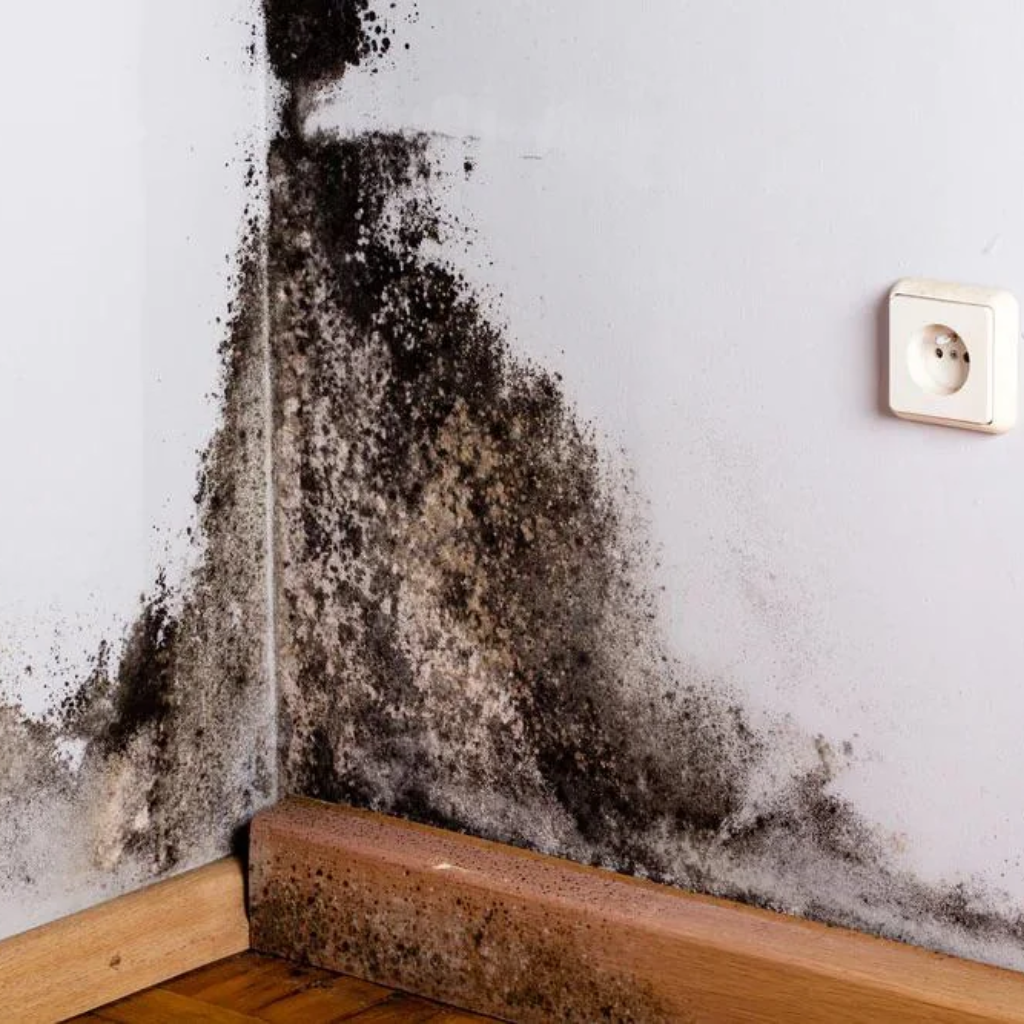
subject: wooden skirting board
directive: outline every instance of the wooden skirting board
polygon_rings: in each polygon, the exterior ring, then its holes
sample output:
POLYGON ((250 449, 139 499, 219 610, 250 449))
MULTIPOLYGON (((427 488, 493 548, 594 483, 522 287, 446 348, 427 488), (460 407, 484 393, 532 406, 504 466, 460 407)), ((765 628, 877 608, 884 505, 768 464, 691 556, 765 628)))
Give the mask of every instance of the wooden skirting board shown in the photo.
MULTIPOLYGON (((365 812, 304 800, 290 800, 257 817, 253 827, 251 888, 252 946, 264 952, 297 959, 514 1021, 761 1022, 1024 1022, 1024 976, 860 935, 744 907, 365 812)), ((227 859, 0 943, 0 1021, 54 1022, 96 1007, 249 948, 242 867, 227 859)))
POLYGON ((165 981, 180 974, 247 949, 249 944, 243 866, 228 858, 4 941, 0 943, 0 1020, 28 1024, 56 1022, 165 981))
POLYGON ((307 800, 290 800, 256 817, 251 836, 250 912, 253 947, 525 1024, 557 1021, 720 1022, 932 1022, 1024 1022, 1024 975, 948 958, 887 941, 740 906, 385 817, 307 800))

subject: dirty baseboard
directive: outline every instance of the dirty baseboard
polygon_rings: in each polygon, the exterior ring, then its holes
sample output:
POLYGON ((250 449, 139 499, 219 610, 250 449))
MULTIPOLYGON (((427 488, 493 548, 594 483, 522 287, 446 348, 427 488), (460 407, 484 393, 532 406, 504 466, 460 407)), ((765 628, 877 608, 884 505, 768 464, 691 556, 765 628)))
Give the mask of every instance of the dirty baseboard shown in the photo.
POLYGON ((292 958, 514 1021, 573 1020, 823 1022, 1024 1022, 1024 976, 843 930, 746 907, 391 818, 309 800, 292 799, 256 816, 251 837, 250 911, 252 947, 262 952, 292 958))
POLYGON ((58 1021, 90 1010, 199 967, 248 949, 244 867, 231 857, 181 875, 55 922, 0 942, 0 1021, 16 1021, 20 1024, 58 1021))

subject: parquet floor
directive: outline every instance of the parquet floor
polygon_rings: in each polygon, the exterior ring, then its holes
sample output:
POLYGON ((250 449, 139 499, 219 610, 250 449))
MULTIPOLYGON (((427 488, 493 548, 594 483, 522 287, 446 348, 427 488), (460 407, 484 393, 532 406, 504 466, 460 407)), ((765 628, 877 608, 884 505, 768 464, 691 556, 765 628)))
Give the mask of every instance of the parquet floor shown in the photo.
POLYGON ((355 979, 249 952, 208 966, 75 1019, 73 1021, 131 1024, 236 1024, 263 1022, 267 1024, 330 1024, 341 1021, 368 1024, 484 1024, 491 1020, 355 979))

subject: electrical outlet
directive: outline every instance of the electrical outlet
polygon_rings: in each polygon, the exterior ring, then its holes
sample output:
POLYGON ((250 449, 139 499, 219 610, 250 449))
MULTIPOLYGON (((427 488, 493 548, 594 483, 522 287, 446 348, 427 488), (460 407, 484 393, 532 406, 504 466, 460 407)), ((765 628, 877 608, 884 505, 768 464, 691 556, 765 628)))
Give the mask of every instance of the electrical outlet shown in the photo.
POLYGON ((1014 296, 1003 290, 953 284, 921 279, 904 279, 893 288, 889 300, 890 409, 901 418, 1002 434, 1013 426, 1017 419, 1019 308, 1014 296))

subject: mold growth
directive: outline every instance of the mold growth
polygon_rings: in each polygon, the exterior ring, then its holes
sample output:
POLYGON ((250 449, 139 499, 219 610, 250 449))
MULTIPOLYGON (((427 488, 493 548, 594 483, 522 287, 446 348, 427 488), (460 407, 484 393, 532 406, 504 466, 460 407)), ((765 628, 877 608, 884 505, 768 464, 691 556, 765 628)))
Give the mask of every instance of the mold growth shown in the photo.
POLYGON ((273 70, 282 81, 291 82, 300 78, 309 81, 323 80, 341 74, 347 64, 356 64, 372 51, 375 37, 366 31, 366 22, 376 22, 376 14, 370 8, 369 0, 264 0, 264 12, 266 21, 268 54, 273 70))
POLYGON ((323 867, 322 851, 313 849, 312 855, 278 853, 253 873, 251 920, 254 949, 438 999, 458 999, 461 1004, 516 1022, 640 1022, 658 1024, 681 1020, 635 971, 611 957, 596 970, 590 950, 601 944, 614 949, 623 937, 616 925, 601 919, 587 923, 587 943, 580 942, 580 928, 552 914, 539 923, 524 912, 523 901, 465 887, 451 887, 410 883, 407 869, 397 885, 385 869, 368 880, 358 867, 323 867))
POLYGON ((223 348, 223 387, 220 428, 202 458, 194 540, 199 562, 180 588, 170 588, 161 574, 127 630, 119 656, 101 646, 88 677, 71 686, 50 716, 36 721, 10 705, 0 706, 0 899, 5 909, 3 927, 25 926, 157 874, 197 864, 229 851, 235 830, 271 795, 273 770, 272 713, 264 663, 265 607, 265 416, 262 239, 254 235, 243 245, 233 321, 223 348))
POLYGON ((297 29, 329 50, 276 65, 287 86, 279 135, 272 146, 269 264, 274 369, 283 786, 286 790, 365 806, 709 892, 1001 963, 1024 966, 1024 921, 981 891, 926 886, 897 869, 876 831, 831 790, 839 760, 828 743, 752 715, 723 682, 702 678, 673 657, 658 629, 649 551, 626 477, 603 458, 595 431, 576 417, 558 377, 518 357, 468 282, 439 255, 452 238, 443 195, 453 180, 439 157, 439 142, 423 135, 370 133, 346 138, 302 130, 308 92, 372 52, 350 36, 355 20, 331 37, 329 20, 307 19, 307 5, 268 3, 271 54, 303 52, 289 41, 297 29))
MULTIPOLYGON (((396 3, 375 4, 368 0, 263 0, 268 56, 272 69, 279 79, 293 87, 306 88, 339 77, 347 67, 386 55, 392 50, 396 3)), ((406 4, 407 18, 415 16, 417 4, 406 4)))

